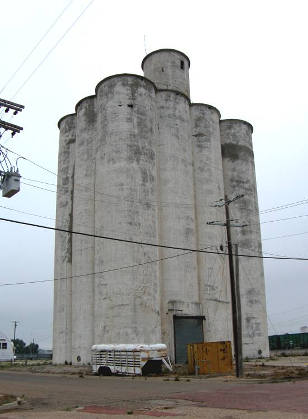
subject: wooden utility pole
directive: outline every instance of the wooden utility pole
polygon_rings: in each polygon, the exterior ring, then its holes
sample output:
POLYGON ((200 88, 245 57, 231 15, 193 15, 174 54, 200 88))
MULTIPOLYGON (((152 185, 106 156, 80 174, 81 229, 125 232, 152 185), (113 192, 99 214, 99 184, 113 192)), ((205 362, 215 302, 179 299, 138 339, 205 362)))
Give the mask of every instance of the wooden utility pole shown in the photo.
POLYGON ((14 325, 14 330, 13 335, 14 337, 13 336, 13 341, 15 341, 16 335, 16 329, 19 322, 20 321, 13 320, 15 321, 12 321, 14 325))
POLYGON ((227 243, 229 263, 231 300, 232 310, 233 338, 234 353, 236 364, 236 377, 243 377, 243 365, 242 342, 242 332, 241 307, 239 281, 239 269, 238 248, 238 244, 235 244, 235 262, 234 259, 231 232, 231 227, 244 227, 246 224, 231 223, 231 221, 238 221, 236 220, 230 220, 229 204, 238 199, 242 198, 245 195, 239 195, 230 200, 226 195, 224 200, 217 201, 217 202, 214 206, 220 207, 225 206, 226 222, 214 221, 208 222, 209 225, 220 225, 226 227, 227 237, 227 243))
POLYGON ((242 322, 241 301, 240 288, 239 267, 238 244, 234 244, 234 263, 235 279, 234 277, 235 283, 235 295, 237 314, 237 339, 238 345, 237 356, 238 360, 237 365, 237 371, 238 377, 243 377, 243 358, 242 335, 242 322))

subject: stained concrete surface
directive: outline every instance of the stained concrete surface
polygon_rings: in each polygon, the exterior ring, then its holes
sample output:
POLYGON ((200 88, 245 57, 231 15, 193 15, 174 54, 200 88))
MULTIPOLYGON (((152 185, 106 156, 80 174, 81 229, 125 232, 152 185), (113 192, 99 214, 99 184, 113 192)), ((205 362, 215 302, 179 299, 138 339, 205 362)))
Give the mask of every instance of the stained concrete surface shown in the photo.
POLYGON ((180 382, 170 378, 168 382, 164 377, 140 377, 136 378, 124 377, 97 377, 87 376, 83 379, 76 376, 52 375, 10 372, 2 372, 0 376, 0 384, 1 392, 8 394, 25 395, 26 402, 22 407, 26 409, 3 414, 0 418, 10 417, 15 418, 29 418, 70 417, 77 418, 120 417, 127 416, 127 412, 133 412, 134 417, 160 416, 187 417, 198 417, 227 419, 244 418, 308 418, 308 380, 259 384, 250 382, 246 379, 238 380, 233 377, 220 377, 208 379, 180 378, 180 382), (78 406, 85 409, 75 411, 78 406))

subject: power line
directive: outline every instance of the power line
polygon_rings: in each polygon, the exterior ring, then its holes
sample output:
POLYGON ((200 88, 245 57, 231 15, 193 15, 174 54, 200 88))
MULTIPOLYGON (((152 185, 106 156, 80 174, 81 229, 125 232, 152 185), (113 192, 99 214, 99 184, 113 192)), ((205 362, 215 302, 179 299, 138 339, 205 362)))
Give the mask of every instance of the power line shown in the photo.
POLYGON ((262 214, 277 211, 281 210, 286 209, 297 206, 302 205, 308 204, 308 199, 303 199, 305 200, 302 200, 286 204, 274 207, 264 210, 260 211, 260 214, 262 214))
POLYGON ((91 0, 72 23, 61 36, 47 53, 44 57, 34 69, 26 79, 21 85, 15 92, 13 96, 13 99, 20 91, 28 82, 33 76, 40 67, 46 60, 49 56, 57 47, 60 43, 74 26, 94 1, 95 0, 91 0))
POLYGON ((31 179, 24 177, 22 178, 28 181, 36 182, 37 183, 44 184, 57 187, 57 184, 52 183, 48 182, 40 181, 35 179, 31 179))
POLYGON ((25 182, 20 182, 24 185, 32 187, 36 189, 44 190, 50 192, 57 193, 57 191, 52 190, 42 187, 30 184, 25 182))
POLYGON ((32 213, 20 210, 15 209, 1 205, 0 204, 0 208, 2 208, 8 210, 17 212, 23 214, 37 217, 51 220, 55 221, 55 218, 53 218, 45 216, 32 213))
POLYGON ((38 164, 32 160, 13 151, 2 145, 0 145, 0 148, 2 148, 11 153, 18 156, 19 157, 29 162, 37 167, 50 173, 56 176, 58 175, 54 172, 38 164))
MULTIPOLYGON (((132 240, 114 237, 74 231, 60 228, 56 227, 52 227, 43 225, 30 223, 4 218, 0 218, 0 221, 3 221, 38 228, 66 233, 79 235, 88 237, 99 238, 118 242, 127 243, 145 246, 160 248, 178 250, 191 252, 198 253, 215 254, 222 255, 229 255, 229 253, 190 248, 175 246, 158 244, 146 242, 132 240)), ((308 261, 308 258, 292 257, 285 257, 263 256, 257 255, 239 254, 236 256, 243 257, 265 259, 289 260, 308 261)))
POLYGON ((262 241, 267 240, 272 240, 282 238, 284 238, 296 236, 308 234, 308 231, 304 232, 303 232, 291 234, 278 236, 266 238, 264 239, 262 239, 262 241))
MULTIPOLYGON (((95 192, 102 195, 113 198, 123 200, 129 202, 144 204, 163 205, 191 206, 194 205, 190 203, 172 202, 144 201, 136 200, 127 200, 120 196, 109 194, 104 193, 97 190, 95 192)), ((274 207, 261 211, 260 210, 260 214, 269 212, 273 212, 275 210, 286 209, 290 207, 307 204, 308 200, 304 198, 304 200, 288 203, 280 206, 274 207)), ((56 176, 57 174, 48 169, 25 157, 1 145, 0 146, 1 147, 10 152, 38 167, 56 176)), ((308 215, 300 215, 302 216, 291 217, 282 219, 265 221, 260 223, 261 224, 269 223, 279 221, 283 221, 288 220, 294 218, 298 218, 308 216, 308 215)), ((60 192, 41 187, 40 187, 23 182, 25 184, 34 188, 40 189, 59 194, 60 192)), ((52 186, 58 186, 55 184, 32 179, 23 178, 35 182, 45 184, 52 186)), ((81 191, 81 188, 89 189, 88 187, 76 184, 76 185, 81 191)), ((59 185, 59 188, 66 188, 66 186, 59 185)), ((255 225, 259 225, 259 223, 254 224, 249 224, 250 226, 255 225)), ((113 204, 118 204, 117 202, 113 204)))
MULTIPOLYGON (((264 221, 265 222, 260 222, 260 224, 264 224, 268 223, 284 221, 298 218, 307 217, 308 215, 308 214, 303 214, 305 215, 302 215, 290 217, 280 219, 264 221)), ((260 225, 258 224, 249 224, 249 226, 256 225, 260 225)))
MULTIPOLYGON (((56 219, 51 217, 41 215, 12 208, 1 205, 0 204, 0 208, 1 208, 19 213, 36 217, 41 218, 52 220, 52 221, 56 221, 56 219)), ((281 255, 269 252, 264 251, 258 253, 276 256, 286 257, 285 255, 281 255)), ((251 250, 258 251, 258 249, 253 247, 254 248, 250 248, 239 246, 242 250, 251 250)), ((208 245, 204 249, 212 247, 213 248, 218 247, 218 244, 214 245, 214 244, 209 245, 207 244, 208 245)), ((114 232, 119 233, 123 233, 118 231, 112 230, 105 230, 104 228, 104 231, 114 232)), ((78 225, 89 227, 89 225, 85 224, 78 223, 78 225)), ((304 232, 306 233, 300 233, 294 235, 303 234, 308 234, 308 232, 304 232)), ((279 236, 276 238, 285 237, 283 236, 279 236)), ((80 251, 86 249, 82 248, 81 247, 80 251)), ((274 238, 269 238, 272 239, 274 238)), ((262 239, 265 240, 267 239, 262 239)))
MULTIPOLYGON (((132 268, 143 266, 148 264, 160 262, 161 261, 175 258, 189 254, 192 254, 191 250, 183 253, 165 257, 157 259, 131 265, 127 265, 115 268, 112 268, 101 271, 83 274, 69 276, 57 278, 46 280, 42 280, 22 282, 10 283, 4 283, 0 284, 0 287, 4 286, 17 285, 21 285, 37 283, 51 282, 61 280, 86 277, 101 274, 132 268)), ((207 246, 210 247, 214 247, 212 246, 207 246)))
MULTIPOLYGON (((265 221, 258 223, 243 225, 243 227, 250 226, 258 225, 276 222, 286 221, 288 220, 300 218, 308 216, 308 214, 303 214, 305 215, 302 215, 290 217, 279 219, 265 221)), ((38 189, 44 190, 50 192, 56 193, 57 195, 63 193, 58 191, 48 189, 48 188, 41 187, 24 182, 21 182, 24 184, 31 187, 38 189)), ((149 201, 145 201, 131 200, 123 199, 123 200, 128 202, 144 204, 145 203, 153 204, 155 205, 153 202, 149 201)), ((164 203, 162 201, 161 205, 163 208, 164 204, 166 205, 188 205, 192 206, 192 204, 184 204, 172 202, 164 203)), ((114 198, 120 198, 122 197, 105 194, 102 192, 96 190, 96 193, 106 196, 114 198)), ((121 203, 119 202, 113 202, 112 205, 118 205, 121 203)), ((96 199, 93 201, 98 202, 105 202, 107 201, 98 200, 96 199)), ((81 189, 77 186, 79 185, 74 185, 77 189, 81 189)), ((49 183, 51 184, 48 185, 56 186, 57 185, 49 183)), ((44 183, 46 182, 43 182, 38 181, 36 182, 44 183)), ((157 206, 160 203, 156 202, 157 206)), ((63 186, 59 186, 60 189, 63 186)), ((46 184, 48 184, 47 181, 46 184)))
POLYGON ((46 37, 62 16, 69 7, 72 4, 73 0, 71 0, 64 8, 61 12, 56 18, 47 30, 34 46, 31 50, 26 56, 17 68, 5 83, 1 90, 0 91, 0 95, 10 83, 16 75, 21 69, 31 56, 41 43, 46 37))

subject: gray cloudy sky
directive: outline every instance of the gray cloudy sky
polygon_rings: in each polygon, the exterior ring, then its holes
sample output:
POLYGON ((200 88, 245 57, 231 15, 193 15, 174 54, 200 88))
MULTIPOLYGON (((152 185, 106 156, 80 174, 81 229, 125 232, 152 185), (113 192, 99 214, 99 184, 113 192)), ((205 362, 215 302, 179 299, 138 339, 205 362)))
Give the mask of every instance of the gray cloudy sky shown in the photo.
MULTIPOLYGON (((0 97, 25 104, 25 110, 10 121, 24 127, 24 132, 11 139, 8 133, 2 137, 1 144, 53 171, 57 171, 58 137, 57 120, 64 115, 74 112, 74 105, 83 97, 93 93, 97 82, 110 75, 124 72, 142 74, 140 63, 145 54, 160 48, 175 48, 184 52, 191 58, 191 101, 212 104, 220 110, 223 118, 241 118, 252 123, 260 209, 264 210, 285 204, 307 199, 308 150, 307 125, 308 94, 307 19, 307 1, 261 0, 190 1, 174 0, 155 1, 121 0, 55 0, 51 1, 31 0, 0 0, 2 42, 0 91, 5 85, 0 97), (19 66, 54 22, 66 6, 66 10, 12 80, 6 84, 19 66), (72 24, 88 4, 88 9, 70 30, 72 24)), ((300 327, 308 324, 308 262, 270 260, 265 262, 266 286, 270 333, 298 332, 300 327)), ((53 279, 54 233, 0 221, 2 243, 0 283, 53 279)), ((53 283, 38 284, 0 287, 0 330, 12 337, 12 320, 18 320, 17 336, 28 342, 34 338, 43 348, 52 347, 52 313, 53 283)), ((56 177, 24 160, 19 160, 19 167, 23 180, 22 191, 11 199, 0 198, 0 216, 29 222, 53 225, 53 221, 12 211, 16 210, 28 212, 51 218, 55 218, 55 189, 56 177), (48 191, 30 186, 26 183, 49 189, 48 191)), ((308 204, 261 215, 264 252, 293 256, 308 257, 308 204), (270 223, 265 222, 300 215, 304 217, 270 223), (297 236, 268 239, 293 234, 297 236)))

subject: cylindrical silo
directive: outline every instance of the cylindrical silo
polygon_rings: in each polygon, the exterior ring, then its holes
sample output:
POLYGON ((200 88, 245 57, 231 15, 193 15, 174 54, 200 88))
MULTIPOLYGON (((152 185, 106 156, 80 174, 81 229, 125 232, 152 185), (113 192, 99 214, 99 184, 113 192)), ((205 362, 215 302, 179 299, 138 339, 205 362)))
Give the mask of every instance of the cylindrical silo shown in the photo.
MULTIPOLYGON (((227 199, 231 199, 240 194, 244 194, 244 197, 229 204, 230 220, 238 220, 235 224, 249 224, 244 227, 232 227, 231 221, 231 238, 233 244, 238 244, 240 254, 262 255, 261 235, 260 230, 256 180, 252 142, 252 126, 245 121, 230 119, 220 121, 220 127, 223 163, 225 191, 227 199)), ((263 260, 259 258, 239 257, 239 278, 241 299, 243 342, 243 355, 249 357, 265 356, 269 356, 264 274, 263 269, 263 260)))
MULTIPOLYGON (((157 189, 155 144, 157 137, 157 128, 155 102, 155 87, 152 82, 136 75, 123 74, 110 77, 99 83, 96 89, 98 116, 98 137, 96 154, 95 207, 95 233, 126 239, 157 243, 157 189)), ((161 341, 159 270, 158 263, 147 263, 158 259, 158 250, 154 247, 105 240, 97 238, 95 242, 95 272, 103 272, 95 276, 95 343, 156 343, 161 341)))
MULTIPOLYGON (((226 229, 222 226, 208 225, 207 222, 219 220, 224 222, 224 207, 215 207, 217 201, 224 198, 224 187, 219 124, 220 118, 220 113, 217 109, 210 105, 196 103, 191 105, 192 141, 193 148, 195 195, 195 202, 197 233, 197 248, 221 253, 226 251, 226 229)), ((200 287, 200 300, 204 308, 205 322, 205 341, 232 340, 231 307, 228 262, 227 256, 223 255, 198 253, 198 271, 200 287)))
MULTIPOLYGON (((158 159, 159 198, 160 202, 159 223, 159 244, 195 249, 197 244, 195 226, 194 191, 190 110, 190 103, 187 97, 181 93, 168 90, 157 90, 157 107, 159 132, 158 159)), ((196 253, 190 253, 165 249, 160 249, 160 258, 164 259, 160 262, 160 269, 162 293, 162 321, 163 341, 168 344, 171 357, 179 363, 186 354, 176 352, 186 348, 176 338, 174 330, 178 330, 178 338, 183 339, 189 328, 188 316, 201 318, 202 313, 199 296, 199 288, 197 274, 197 260, 196 253), (179 317, 186 317, 180 321, 179 317), (180 256, 172 258, 175 254, 180 256)))
MULTIPOLYGON (((72 362, 71 350, 72 342, 72 271, 72 234, 61 232, 56 232, 55 235, 54 302, 53 337, 53 362, 57 363, 72 362)), ((75 164, 76 114, 64 116, 60 121, 58 125, 60 130, 58 168, 57 200, 56 219, 56 227, 71 230, 73 221, 74 170, 75 164)))
POLYGON ((190 62, 188 57, 182 52, 172 49, 161 49, 152 52, 145 57, 142 62, 142 68, 144 72, 144 76, 154 82, 158 89, 166 89, 175 90, 183 93, 189 97, 190 95, 189 72, 190 62))
MULTIPOLYGON (((73 230, 90 234, 94 234, 95 206, 95 188, 94 190, 95 176, 97 124, 96 96, 90 96, 81 100, 76 106, 76 115, 77 115, 76 126, 75 166, 73 206, 73 230)), ((72 357, 74 363, 78 362, 82 364, 90 362, 90 351, 91 347, 94 343, 94 274, 95 268, 94 261, 95 243, 93 237, 78 235, 73 235, 72 250, 73 254, 72 281, 72 357)))

